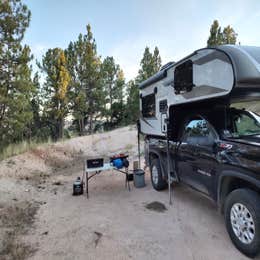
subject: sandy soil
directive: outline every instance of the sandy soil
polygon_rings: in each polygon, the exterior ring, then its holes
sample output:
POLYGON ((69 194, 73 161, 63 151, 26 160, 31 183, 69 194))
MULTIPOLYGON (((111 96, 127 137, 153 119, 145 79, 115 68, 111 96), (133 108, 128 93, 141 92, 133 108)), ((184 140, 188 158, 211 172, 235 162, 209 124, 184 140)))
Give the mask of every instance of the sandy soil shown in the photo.
POLYGON ((132 183, 130 193, 124 186, 124 176, 116 172, 104 172, 92 179, 90 183, 90 198, 83 196, 72 196, 72 184, 76 177, 82 175, 82 158, 98 155, 108 155, 118 152, 129 152, 131 162, 136 156, 136 133, 134 129, 122 128, 109 133, 87 137, 81 137, 47 147, 42 147, 22 155, 1 162, 0 173, 0 259, 19 259, 19 252, 22 259, 149 259, 221 259, 238 260, 247 259, 232 244, 226 232, 223 219, 218 213, 213 203, 194 191, 181 185, 175 185, 174 190, 174 201, 172 206, 168 205, 168 191, 158 192, 152 188, 148 171, 146 173, 146 187, 140 189, 134 188, 132 183), (21 220, 20 226, 10 247, 5 247, 3 239, 8 230, 12 230, 12 222, 16 227, 18 222, 12 218, 3 220, 2 216, 9 212, 21 220), (156 201, 162 203, 167 209, 161 212, 150 209, 146 206, 156 201), (1 247, 18 252, 1 254, 1 247), (25 222, 31 214, 31 220, 25 222), (26 209, 26 214, 20 214, 26 209))

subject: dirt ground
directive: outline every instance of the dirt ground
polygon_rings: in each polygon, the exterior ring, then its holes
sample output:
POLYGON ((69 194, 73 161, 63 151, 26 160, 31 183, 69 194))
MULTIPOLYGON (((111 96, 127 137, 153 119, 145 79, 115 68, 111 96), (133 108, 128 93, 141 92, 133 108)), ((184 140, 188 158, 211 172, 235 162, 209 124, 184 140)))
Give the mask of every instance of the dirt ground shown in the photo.
POLYGON ((127 127, 103 134, 86 137, 81 137, 46 147, 40 147, 35 150, 1 162, 0 175, 0 259, 96 259, 206 259, 212 260, 217 259, 248 259, 239 252, 232 244, 225 229, 223 218, 217 211, 213 203, 206 198, 192 190, 181 185, 174 185, 174 199, 172 207, 168 203, 168 191, 158 192, 152 189, 148 170, 146 174, 146 187, 137 189, 131 184, 131 192, 124 188, 124 175, 114 171, 101 173, 90 181, 90 196, 88 200, 85 194, 81 196, 72 196, 72 185, 77 176, 82 176, 82 162, 83 158, 99 155, 111 155, 116 152, 129 152, 131 161, 137 157, 135 129, 127 127))

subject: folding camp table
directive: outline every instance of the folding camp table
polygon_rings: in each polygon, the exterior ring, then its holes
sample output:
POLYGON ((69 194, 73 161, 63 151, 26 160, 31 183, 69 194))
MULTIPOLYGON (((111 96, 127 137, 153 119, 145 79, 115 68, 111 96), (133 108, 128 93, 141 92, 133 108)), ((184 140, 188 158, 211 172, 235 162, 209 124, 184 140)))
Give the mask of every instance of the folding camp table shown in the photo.
POLYGON ((132 179, 133 175, 128 173, 128 167, 123 168, 125 169, 124 171, 119 169, 115 167, 110 163, 104 163, 102 167, 92 168, 88 168, 85 160, 84 167, 84 171, 83 176, 85 173, 86 186, 86 190, 87 198, 89 198, 89 180, 93 177, 102 172, 102 171, 115 170, 121 173, 125 174, 126 179, 125 180, 125 188, 129 187, 128 188, 129 192, 130 190, 130 183, 129 183, 132 179))

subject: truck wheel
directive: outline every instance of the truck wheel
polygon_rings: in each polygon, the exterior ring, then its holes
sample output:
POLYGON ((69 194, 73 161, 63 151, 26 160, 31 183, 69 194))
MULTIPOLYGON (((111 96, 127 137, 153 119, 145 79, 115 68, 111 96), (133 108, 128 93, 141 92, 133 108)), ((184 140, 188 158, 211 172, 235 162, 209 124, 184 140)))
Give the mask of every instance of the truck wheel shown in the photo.
POLYGON ((167 182, 163 179, 161 170, 160 163, 159 159, 153 159, 151 162, 150 168, 151 174, 151 181, 154 189, 158 191, 162 190, 166 188, 167 188, 167 182))
POLYGON ((250 257, 255 257, 259 253, 260 249, 260 206, 259 201, 260 197, 257 193, 251 190, 247 189, 237 189, 229 194, 225 202, 224 212, 225 214, 225 221, 227 230, 231 239, 234 244, 241 252, 250 257))

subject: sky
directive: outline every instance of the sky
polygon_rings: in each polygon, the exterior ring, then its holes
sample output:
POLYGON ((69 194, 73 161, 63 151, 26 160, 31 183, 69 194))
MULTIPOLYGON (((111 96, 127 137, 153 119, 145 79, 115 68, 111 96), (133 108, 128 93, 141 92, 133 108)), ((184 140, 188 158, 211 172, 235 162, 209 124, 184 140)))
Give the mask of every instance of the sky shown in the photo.
POLYGON ((191 0, 98 0, 22 0, 32 12, 30 27, 26 31, 24 42, 30 46, 35 57, 39 60, 48 49, 57 47, 66 48, 70 41, 76 41, 79 33, 86 34, 86 25, 90 23, 94 37, 96 40, 98 53, 103 59, 107 56, 113 56, 124 72, 127 81, 133 78, 137 75, 143 53, 146 46, 153 50, 155 46, 159 48, 163 64, 172 61, 177 61, 197 49, 205 47, 212 22, 217 19, 222 27, 231 25, 238 34, 238 41, 243 45, 249 45, 260 46, 260 0, 220 0, 216 1, 206 0, 197 1, 191 0))

